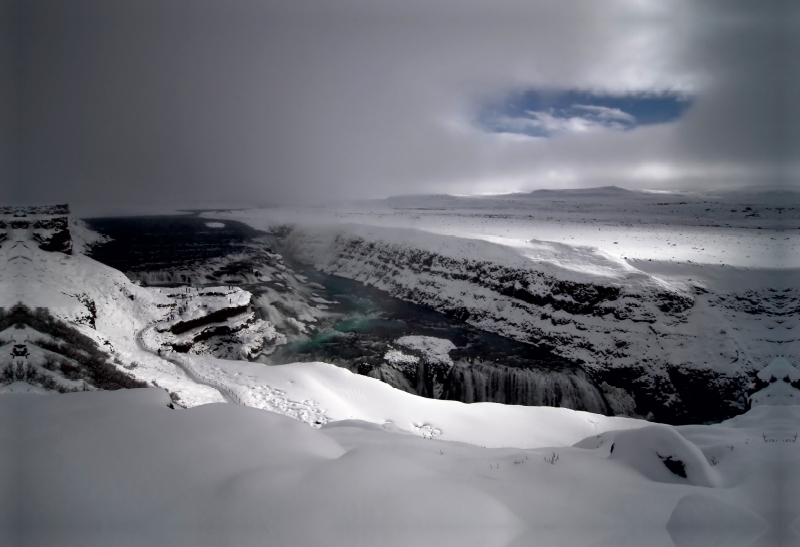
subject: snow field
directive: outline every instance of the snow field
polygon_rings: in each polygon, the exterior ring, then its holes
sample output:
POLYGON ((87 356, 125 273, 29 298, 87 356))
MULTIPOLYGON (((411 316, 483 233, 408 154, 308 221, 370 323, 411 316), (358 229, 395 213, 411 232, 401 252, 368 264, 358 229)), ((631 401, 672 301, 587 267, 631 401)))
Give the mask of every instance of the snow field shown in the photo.
POLYGON ((209 404, 186 410, 166 408, 170 398, 159 388, 73 394, 54 397, 10 395, 0 398, 0 413, 15 419, 0 421, 0 440, 14 439, 14 451, 0 457, 0 477, 17 479, 0 481, 0 541, 7 545, 21 540, 36 545, 258 545, 351 546, 355 545, 508 547, 531 544, 684 546, 693 545, 741 545, 793 537, 800 477, 796 442, 765 442, 759 434, 783 439, 783 426, 800 424, 800 407, 757 407, 737 421, 720 425, 677 428, 655 425, 592 437, 574 447, 484 448, 473 444, 426 439, 358 421, 338 421, 317 430, 278 414, 230 404, 209 404), (687 479, 669 471, 661 457, 682 461, 687 479))
POLYGON ((683 193, 665 194, 626 191, 616 188, 601 188, 590 191, 547 191, 505 196, 410 196, 313 209, 271 209, 203 213, 205 217, 242 221, 260 230, 283 224, 358 224, 395 228, 413 228, 437 234, 495 241, 516 247, 532 240, 591 247, 625 260, 663 261, 709 265, 723 265, 751 269, 800 267, 799 197, 796 192, 750 194, 735 192, 716 194, 683 193))

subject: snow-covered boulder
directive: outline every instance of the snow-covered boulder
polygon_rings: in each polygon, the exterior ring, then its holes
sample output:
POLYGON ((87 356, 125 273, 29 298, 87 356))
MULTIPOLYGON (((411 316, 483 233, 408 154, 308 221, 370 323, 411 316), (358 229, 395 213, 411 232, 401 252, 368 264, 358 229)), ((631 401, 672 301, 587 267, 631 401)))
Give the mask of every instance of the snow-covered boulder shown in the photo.
POLYGON ((608 458, 630 468, 634 469, 652 481, 665 483, 688 484, 706 487, 714 487, 719 485, 719 478, 700 449, 682 436, 672 426, 656 424, 646 427, 616 432, 611 432, 581 441, 574 446, 579 448, 598 449, 608 450, 608 458))
POLYGON ((800 390, 796 387, 800 381, 800 371, 795 367, 784 357, 776 357, 768 365, 758 372, 757 376, 756 391, 749 396, 748 400, 751 407, 766 406, 789 406, 800 405, 800 390))

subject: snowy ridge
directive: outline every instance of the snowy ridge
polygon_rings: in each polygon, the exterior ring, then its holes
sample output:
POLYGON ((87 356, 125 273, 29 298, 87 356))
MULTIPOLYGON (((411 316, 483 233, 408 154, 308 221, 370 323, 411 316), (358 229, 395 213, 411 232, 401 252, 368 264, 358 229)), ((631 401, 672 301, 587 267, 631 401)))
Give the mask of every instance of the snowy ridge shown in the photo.
POLYGON ((69 221, 68 228, 71 236, 73 247, 73 253, 85 254, 93 247, 110 241, 109 237, 98 233, 90 229, 85 222, 74 217, 69 217, 69 221))
POLYGON ((283 225, 361 224, 394 228, 413 228, 436 234, 485 239, 504 240, 511 245, 521 245, 531 240, 594 247, 624 260, 674 262, 744 268, 800 268, 800 192, 654 193, 593 189, 584 191, 538 191, 533 193, 489 196, 408 196, 321 208, 244 210, 204 213, 203 217, 242 221, 259 230, 272 231, 283 225))
POLYGON ((264 352, 270 352, 275 346, 286 342, 285 336, 277 332, 272 323, 257 318, 250 305, 252 294, 237 287, 220 286, 197 289, 189 287, 173 288, 155 288, 149 289, 165 295, 171 300, 169 315, 154 328, 158 338, 157 346, 184 353, 208 354, 223 358, 252 359, 264 352))
MULTIPOLYGON (((8 310, 19 302, 30 308, 45 307, 57 318, 63 320, 94 341, 113 358, 118 365, 137 379, 156 384, 178 395, 182 404, 188 406, 223 400, 217 390, 196 383, 174 364, 154 356, 140 348, 136 341, 136 334, 147 326, 167 318, 175 302, 161 292, 136 285, 120 272, 97 262, 80 253, 67 254, 41 250, 26 230, 15 229, 0 248, 0 306, 8 310)), ((85 233, 89 240, 97 238, 90 233, 85 233)))
POLYGON ((272 366, 236 361, 221 360, 206 356, 188 357, 197 375, 208 381, 216 381, 237 392, 242 401, 249 406, 266 409, 304 421, 314 426, 345 420, 359 420, 376 424, 393 431, 403 431, 428 438, 465 442, 482 446, 530 448, 571 445, 588 436, 611 430, 637 428, 649 425, 646 421, 620 417, 610 417, 564 408, 523 406, 488 403, 465 404, 461 402, 423 398, 397 389, 375 379, 356 374, 340 367, 318 362, 272 366))
POLYGON ((236 392, 229 388, 227 384, 208 377, 204 376, 196 371, 193 365, 192 360, 172 350, 163 350, 160 344, 153 343, 153 339, 156 338, 155 327, 151 326, 146 328, 145 330, 137 335, 137 339, 141 345, 145 350, 155 354, 164 359, 176 364, 196 382, 208 385, 219 390, 236 404, 243 405, 245 404, 236 392))
MULTIPOLYGON (((272 251, 268 244, 251 245, 246 252, 232 253, 221 258, 214 258, 178 268, 126 272, 131 279, 148 286, 187 284, 191 286, 228 284, 241 285, 258 285, 258 295, 249 295, 253 307, 257 307, 270 324, 281 331, 272 342, 279 344, 283 342, 281 338, 285 333, 306 332, 314 328, 319 320, 330 315, 326 312, 329 302, 315 295, 313 286, 301 275, 294 272, 284 264, 282 256, 272 251)), ((265 334, 266 339, 274 337, 265 334)))

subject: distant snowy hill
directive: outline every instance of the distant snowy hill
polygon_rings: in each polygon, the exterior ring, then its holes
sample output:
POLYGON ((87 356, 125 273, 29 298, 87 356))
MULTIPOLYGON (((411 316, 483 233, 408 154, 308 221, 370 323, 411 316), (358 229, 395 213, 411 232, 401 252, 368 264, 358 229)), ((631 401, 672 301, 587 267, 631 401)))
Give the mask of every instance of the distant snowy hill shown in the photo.
POLYGON ((511 194, 513 195, 522 196, 526 195, 532 198, 542 197, 551 198, 574 196, 578 196, 582 198, 618 199, 647 197, 647 195, 640 191, 633 191, 615 186, 574 189, 565 189, 557 190, 543 189, 535 190, 527 194, 511 194))

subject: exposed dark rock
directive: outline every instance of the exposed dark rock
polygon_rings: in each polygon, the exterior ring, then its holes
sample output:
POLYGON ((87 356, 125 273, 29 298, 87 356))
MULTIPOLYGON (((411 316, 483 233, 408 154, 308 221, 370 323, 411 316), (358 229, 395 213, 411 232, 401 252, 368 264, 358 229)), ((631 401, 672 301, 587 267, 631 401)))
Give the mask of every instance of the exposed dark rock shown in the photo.
POLYGON ((215 311, 201 317, 194 319, 175 323, 169 330, 174 334, 181 334, 198 327, 209 324, 224 321, 224 320, 247 312, 249 308, 248 304, 241 306, 235 306, 215 311))
POLYGON ((685 465, 683 461, 675 459, 671 456, 663 457, 659 455, 662 461, 669 471, 678 476, 684 478, 688 478, 685 470, 685 465))

